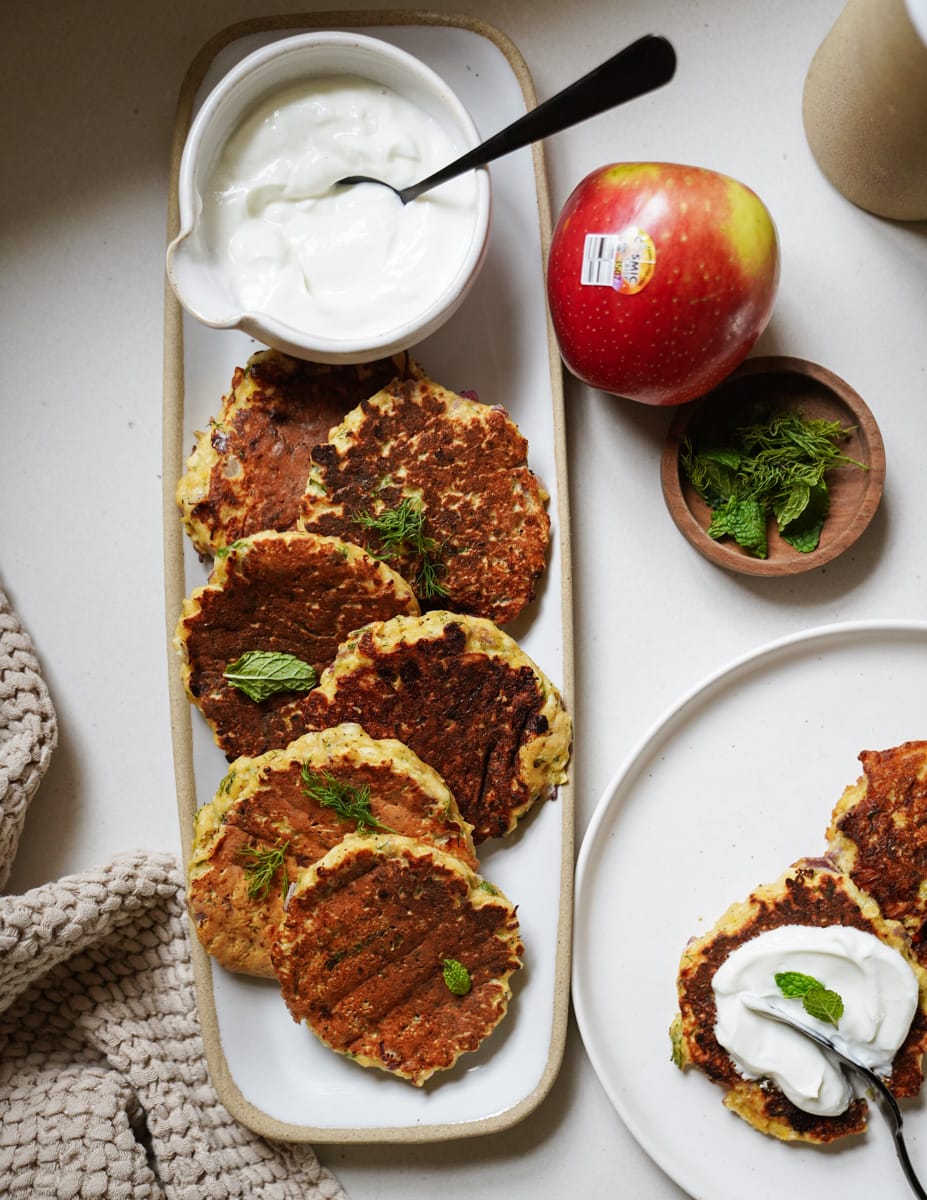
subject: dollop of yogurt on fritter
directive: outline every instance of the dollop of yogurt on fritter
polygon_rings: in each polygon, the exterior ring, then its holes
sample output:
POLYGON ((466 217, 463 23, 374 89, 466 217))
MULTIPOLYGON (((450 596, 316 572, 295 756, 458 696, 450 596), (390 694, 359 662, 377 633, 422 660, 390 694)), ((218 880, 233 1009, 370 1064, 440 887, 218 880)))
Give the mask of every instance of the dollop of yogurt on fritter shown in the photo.
POLYGON ((882 1076, 890 1076, 893 1057, 904 1041, 920 1002, 918 980, 904 956, 871 933, 845 926, 820 927, 788 925, 766 931, 737 947, 714 975, 713 986, 717 1008, 716 1037, 746 1079, 769 1079, 800 1109, 815 1115, 835 1116, 845 1111, 855 1096, 853 1084, 835 1060, 806 1036, 754 1008, 767 1000, 831 1039, 836 1047, 882 1076), (784 998, 775 980, 776 973, 796 972, 813 977, 842 998, 845 1009, 836 1026, 807 1014, 800 998, 784 998))

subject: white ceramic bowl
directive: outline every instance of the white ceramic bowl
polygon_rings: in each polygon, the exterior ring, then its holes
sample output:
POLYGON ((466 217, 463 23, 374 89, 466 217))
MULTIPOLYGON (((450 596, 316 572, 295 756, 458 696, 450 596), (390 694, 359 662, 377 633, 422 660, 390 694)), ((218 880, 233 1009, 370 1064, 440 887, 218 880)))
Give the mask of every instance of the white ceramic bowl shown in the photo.
MULTIPOLYGON (((351 329, 349 311, 335 335, 288 322, 266 312, 244 310, 214 242, 204 228, 204 199, 226 143, 259 104, 282 90, 311 81, 314 77, 355 76, 385 86, 428 114, 457 146, 454 157, 479 143, 478 133, 468 112, 446 83, 419 59, 381 40, 353 33, 315 32, 281 39, 249 55, 222 79, 208 96, 192 122, 180 164, 178 184, 180 231, 167 250, 167 271, 170 284, 183 307, 198 320, 214 328, 240 328, 262 342, 297 357, 328 363, 356 363, 410 348, 436 330, 456 311, 472 284, 484 260, 489 235, 491 200, 488 172, 484 167, 470 174, 473 202, 467 204, 464 228, 452 247, 453 268, 436 294, 424 298, 420 307, 397 313, 384 304, 383 322, 362 332, 351 329)), ((423 204, 438 193, 428 193, 412 204, 423 204)))

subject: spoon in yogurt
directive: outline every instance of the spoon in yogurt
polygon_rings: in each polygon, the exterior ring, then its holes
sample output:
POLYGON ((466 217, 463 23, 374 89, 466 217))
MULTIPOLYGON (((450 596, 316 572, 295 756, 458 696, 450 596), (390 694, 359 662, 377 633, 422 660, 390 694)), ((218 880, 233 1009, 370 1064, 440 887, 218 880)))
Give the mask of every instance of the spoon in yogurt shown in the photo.
POLYGON ((913 1193, 921 1200, 927 1200, 927 1193, 915 1173, 903 1136, 903 1117, 897 1101, 889 1088, 878 1074, 840 1049, 829 1037, 799 1020, 773 1001, 755 995, 744 999, 744 1003, 751 1009, 791 1027, 820 1046, 844 1068, 858 1073, 884 1102, 884 1113, 890 1125, 898 1159, 913 1193))
POLYGON ((474 168, 483 166, 515 150, 545 138, 668 83, 675 73, 676 54, 668 40, 658 35, 647 35, 637 40, 467 153, 423 180, 403 188, 397 188, 385 181, 362 175, 353 175, 338 180, 336 186, 363 183, 377 183, 394 191, 404 205, 429 190, 474 168))

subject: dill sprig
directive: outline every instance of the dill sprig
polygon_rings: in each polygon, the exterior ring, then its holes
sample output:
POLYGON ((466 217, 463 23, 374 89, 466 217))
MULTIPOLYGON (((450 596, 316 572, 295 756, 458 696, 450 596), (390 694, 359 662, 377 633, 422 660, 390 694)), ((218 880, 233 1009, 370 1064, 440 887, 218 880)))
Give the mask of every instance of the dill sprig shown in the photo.
POLYGON ((425 512, 421 501, 411 497, 404 497, 395 507, 385 509, 375 516, 366 510, 356 514, 355 519, 363 527, 377 534, 381 547, 381 558, 387 560, 403 553, 417 555, 422 562, 414 583, 415 591, 426 599, 446 596, 448 592, 439 579, 440 573, 445 569, 440 557, 443 549, 435 539, 425 533, 425 512))
POLYGON ((283 868, 281 890, 284 898, 289 888, 288 873, 285 864, 285 853, 289 845, 288 841, 274 847, 253 847, 245 848, 240 851, 240 856, 249 860, 244 869, 247 879, 248 896, 253 899, 264 900, 267 896, 274 878, 278 871, 283 868))
POLYGON ((314 772, 307 764, 303 764, 301 771, 304 794, 322 806, 332 808, 343 821, 355 821, 355 830, 359 831, 365 828, 392 833, 397 832, 378 820, 371 811, 371 796, 369 785, 356 786, 337 779, 330 772, 314 772))
POLYGON ((425 514, 421 502, 412 497, 404 497, 394 508, 386 508, 375 515, 366 510, 358 513, 356 519, 362 526, 376 533, 379 538, 385 554, 395 554, 408 548, 421 552, 435 552, 438 544, 424 533, 425 514))
POLYGON ((429 554, 423 554, 421 560, 421 567, 414 582, 414 592, 425 599, 433 599, 448 596, 448 589, 440 582, 439 573, 445 569, 443 564, 435 560, 429 554))

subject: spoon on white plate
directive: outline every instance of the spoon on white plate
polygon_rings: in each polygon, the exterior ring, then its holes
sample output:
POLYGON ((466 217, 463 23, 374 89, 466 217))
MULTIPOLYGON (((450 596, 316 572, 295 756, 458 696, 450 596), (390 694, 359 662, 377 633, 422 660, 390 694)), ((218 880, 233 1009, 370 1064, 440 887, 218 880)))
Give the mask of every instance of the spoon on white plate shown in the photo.
POLYGON ((927 1200, 927 1193, 915 1173, 902 1133, 903 1117, 896 1099, 882 1078, 875 1072, 836 1046, 828 1036, 804 1023, 772 1001, 755 996, 744 1001, 749 1008, 789 1026, 816 1043, 828 1052, 842 1068, 852 1070, 864 1078, 870 1087, 883 1102, 883 1112, 891 1129, 898 1158, 906 1178, 915 1196, 922 1200, 927 1200))
POLYGON ((675 73, 676 56, 672 45, 661 35, 645 35, 496 134, 448 165, 421 181, 403 188, 397 188, 383 180, 361 175, 348 176, 337 181, 336 187, 364 183, 377 183, 394 191, 405 204, 438 185, 522 147, 545 138, 668 83, 675 73))

